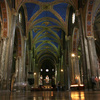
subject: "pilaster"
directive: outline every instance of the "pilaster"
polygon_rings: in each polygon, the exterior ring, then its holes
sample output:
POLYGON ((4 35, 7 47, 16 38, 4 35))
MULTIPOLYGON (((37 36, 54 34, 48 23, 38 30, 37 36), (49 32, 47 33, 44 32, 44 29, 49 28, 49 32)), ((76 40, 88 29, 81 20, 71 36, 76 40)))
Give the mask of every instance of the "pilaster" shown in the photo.
POLYGON ((23 74, 22 65, 22 59, 20 55, 18 58, 18 82, 22 82, 23 78, 22 80, 22 72, 23 74))
POLYGON ((87 37, 88 45, 89 53, 90 61, 91 75, 92 76, 98 76, 98 64, 96 51, 95 46, 95 42, 93 37, 87 37))
POLYGON ((58 64, 56 64, 55 67, 55 83, 56 85, 58 81, 57 78, 57 72, 58 64))
POLYGON ((27 39, 28 38, 24 37, 24 43, 23 56, 23 79, 25 82, 25 68, 26 64, 25 66, 26 56, 26 45, 27 39))
POLYGON ((29 71, 31 71, 31 66, 32 68, 31 64, 32 66, 31 62, 32 64, 32 51, 30 49, 29 54, 29 71))
POLYGON ((60 75, 60 80, 62 87, 64 84, 64 65, 63 67, 64 62, 62 61, 64 61, 63 52, 62 50, 61 62, 60 75))
POLYGON ((39 73, 39 69, 37 64, 35 65, 34 74, 34 87, 37 88, 38 86, 39 73))
POLYGON ((67 82, 68 86, 67 84, 67 89, 70 90, 71 80, 71 70, 72 72, 70 65, 71 67, 71 59, 70 61, 71 57, 71 48, 70 44, 71 46, 70 37, 68 37, 66 41, 66 60, 67 74, 67 82))
POLYGON ((75 57, 72 57, 71 60, 71 67, 72 65, 71 70, 71 84, 75 84, 75 57))
POLYGON ((59 57, 59 63, 57 69, 57 80, 60 81, 61 81, 60 77, 61 71, 61 59, 59 57))

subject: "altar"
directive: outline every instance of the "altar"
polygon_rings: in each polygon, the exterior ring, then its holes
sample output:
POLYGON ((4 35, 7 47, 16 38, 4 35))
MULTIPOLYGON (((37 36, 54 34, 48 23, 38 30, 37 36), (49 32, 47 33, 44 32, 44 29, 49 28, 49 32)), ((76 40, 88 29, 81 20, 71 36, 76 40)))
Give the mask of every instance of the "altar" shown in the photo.
POLYGON ((44 80, 44 86, 48 86, 51 85, 51 78, 50 80, 48 74, 44 80))

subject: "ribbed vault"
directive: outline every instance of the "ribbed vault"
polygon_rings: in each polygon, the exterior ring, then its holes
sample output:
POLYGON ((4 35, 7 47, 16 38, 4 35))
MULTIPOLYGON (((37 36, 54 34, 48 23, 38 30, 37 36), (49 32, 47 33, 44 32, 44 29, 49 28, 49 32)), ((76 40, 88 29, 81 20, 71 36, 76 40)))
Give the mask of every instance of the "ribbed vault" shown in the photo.
POLYGON ((35 60, 36 60, 36 63, 42 63, 48 60, 42 60, 45 59, 52 59, 49 61, 57 62, 60 57, 61 50, 63 49, 63 44, 64 36, 67 32, 68 8, 69 5, 73 5, 73 2, 68 0, 64 1, 66 0, 59 1, 61 0, 38 0, 34 1, 30 0, 25 0, 23 3, 25 10, 26 8, 27 20, 27 32, 30 33, 31 33, 31 47, 33 51, 35 60))

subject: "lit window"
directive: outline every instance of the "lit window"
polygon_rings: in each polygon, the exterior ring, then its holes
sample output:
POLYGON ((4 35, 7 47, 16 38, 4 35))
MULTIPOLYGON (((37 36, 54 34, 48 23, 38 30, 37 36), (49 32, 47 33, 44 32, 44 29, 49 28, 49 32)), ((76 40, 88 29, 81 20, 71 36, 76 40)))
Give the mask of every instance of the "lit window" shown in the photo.
POLYGON ((46 69, 46 72, 49 72, 49 69, 46 69))
POLYGON ((41 73, 43 70, 44 69, 41 69, 41 73))
POLYGON ((75 21, 75 13, 73 13, 72 16, 72 22, 74 25, 75 21))
POLYGON ((22 15, 23 14, 19 13, 19 20, 20 24, 22 20, 22 15))

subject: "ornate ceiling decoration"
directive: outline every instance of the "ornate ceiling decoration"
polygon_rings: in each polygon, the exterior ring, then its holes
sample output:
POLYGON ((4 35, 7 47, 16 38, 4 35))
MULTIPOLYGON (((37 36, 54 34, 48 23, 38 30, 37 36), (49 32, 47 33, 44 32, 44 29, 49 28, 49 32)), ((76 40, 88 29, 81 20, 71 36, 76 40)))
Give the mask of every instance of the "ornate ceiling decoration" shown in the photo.
POLYGON ((71 5, 75 6, 74 0, 24 0, 20 1, 16 0, 19 1, 16 3, 20 5, 17 5, 17 8, 18 10, 22 3, 23 4, 26 10, 25 10, 27 14, 27 29, 29 34, 29 31, 32 35, 32 48, 34 48, 34 52, 36 60, 42 61, 39 59, 45 58, 49 58, 53 60, 53 61, 57 61, 59 59, 61 48, 63 48, 63 42, 62 44, 63 36, 65 33, 66 35, 68 12, 68 6, 71 5))

